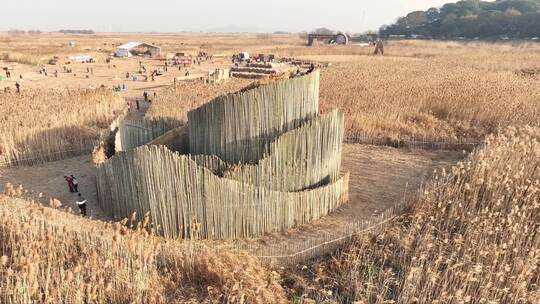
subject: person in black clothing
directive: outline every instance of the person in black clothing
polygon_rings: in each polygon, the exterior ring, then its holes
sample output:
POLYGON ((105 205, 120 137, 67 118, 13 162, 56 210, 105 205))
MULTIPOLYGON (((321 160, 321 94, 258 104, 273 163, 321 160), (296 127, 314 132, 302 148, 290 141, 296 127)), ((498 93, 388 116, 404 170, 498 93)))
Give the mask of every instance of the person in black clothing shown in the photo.
POLYGON ((20 83, 18 82, 15 83, 16 91, 18 93, 20 93, 20 83))
POLYGON ((76 203, 80 210, 82 216, 84 217, 87 215, 86 208, 86 202, 87 202, 85 198, 79 192, 78 197, 76 203))

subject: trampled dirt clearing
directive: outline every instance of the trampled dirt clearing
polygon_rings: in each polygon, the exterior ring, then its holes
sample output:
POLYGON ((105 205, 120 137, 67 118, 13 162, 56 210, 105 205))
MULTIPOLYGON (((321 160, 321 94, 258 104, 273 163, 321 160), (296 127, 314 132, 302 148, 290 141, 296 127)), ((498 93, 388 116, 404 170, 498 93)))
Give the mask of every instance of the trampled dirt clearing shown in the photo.
POLYGON ((63 177, 66 175, 74 175, 77 179, 79 183, 79 192, 88 200, 87 209, 88 215, 94 218, 104 220, 111 219, 105 215, 98 206, 97 198, 94 166, 90 155, 84 156, 27 167, 0 168, 0 184, 4 185, 9 182, 15 186, 21 185, 29 192, 24 195, 43 202, 47 202, 51 198, 55 198, 61 201, 62 204, 61 209, 67 210, 69 208, 75 212, 79 212, 78 208, 75 202, 77 198, 77 194, 69 192, 67 184, 63 177), (42 193, 42 198, 38 198, 40 193, 42 193))
POLYGON ((276 252, 281 255, 294 254, 304 244, 310 240, 314 243, 321 243, 330 236, 338 238, 350 232, 355 223, 371 219, 405 200, 405 195, 410 196, 437 170, 444 168, 449 168, 463 158, 464 153, 455 151, 428 151, 397 149, 388 147, 354 144, 343 144, 342 171, 350 171, 349 196, 349 202, 331 214, 317 221, 292 229, 285 233, 279 233, 269 234, 256 241, 241 241, 250 251, 260 255, 271 255, 276 252))

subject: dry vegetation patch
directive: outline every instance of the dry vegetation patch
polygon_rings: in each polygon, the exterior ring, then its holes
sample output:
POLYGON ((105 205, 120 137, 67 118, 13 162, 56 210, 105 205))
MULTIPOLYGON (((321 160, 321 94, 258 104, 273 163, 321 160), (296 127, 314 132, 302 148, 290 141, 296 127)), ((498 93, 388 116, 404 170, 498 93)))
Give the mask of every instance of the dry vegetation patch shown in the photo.
POLYGON ((314 265, 301 271, 301 275, 292 275, 288 280, 291 287, 319 300, 346 302, 357 300, 372 303, 536 303, 540 296, 540 236, 538 232, 540 217, 540 128, 507 128, 498 135, 488 137, 483 148, 473 154, 469 161, 462 162, 447 173, 443 172, 419 198, 409 214, 397 219, 382 233, 374 237, 359 237, 332 260, 314 265), (323 292, 312 288, 313 284, 323 292))
MULTIPOLYGON (((216 252, 201 245, 169 241, 153 236, 145 226, 141 225, 133 231, 119 223, 114 224, 89 220, 0 194, 0 303, 247 303, 284 303, 284 292, 278 282, 279 276, 262 267, 256 259, 242 254, 233 255, 226 251, 216 252)), ((7 195, 20 196, 20 190, 7 189, 7 195)), ((51 207, 58 207, 61 202, 51 201, 51 207)))
POLYGON ((29 158, 40 158, 46 160, 55 153, 74 150, 78 151, 90 148, 99 135, 125 107, 125 102, 120 96, 106 90, 67 90, 63 91, 43 90, 26 90, 20 94, 14 93, 0 94, 0 162, 9 162, 15 160, 29 158))
MULTIPOLYGON (((518 76, 510 70, 491 70, 489 64, 480 68, 458 62, 457 58, 442 57, 434 60, 416 60, 393 58, 356 57, 345 62, 338 62, 331 67, 322 71, 321 88, 321 104, 323 111, 337 107, 345 112, 347 119, 347 129, 350 135, 358 132, 378 136, 396 138, 422 138, 450 140, 465 139, 479 139, 495 131, 501 126, 530 124, 536 126, 540 125, 540 86, 537 80, 518 76)), ((459 59, 465 61, 473 61, 477 59, 464 57, 459 59)), ((502 56, 500 60, 518 60, 502 56)))
POLYGON ((253 82, 249 80, 235 78, 220 84, 205 84, 199 81, 187 82, 180 82, 163 90, 152 102, 152 104, 146 116, 158 118, 160 117, 173 118, 185 123, 187 120, 187 112, 200 106, 219 96, 239 91, 253 82))

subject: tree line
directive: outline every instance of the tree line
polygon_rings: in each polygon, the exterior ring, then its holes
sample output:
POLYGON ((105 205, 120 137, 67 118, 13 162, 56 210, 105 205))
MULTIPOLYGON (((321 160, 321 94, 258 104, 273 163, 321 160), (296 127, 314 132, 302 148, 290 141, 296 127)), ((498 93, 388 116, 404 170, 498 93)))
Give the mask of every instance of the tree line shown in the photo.
POLYGON ((94 31, 90 29, 86 30, 75 30, 63 29, 58 32, 65 34, 92 34, 96 33, 94 31))
MULTIPOLYGON (((28 31, 17 29, 10 29, 12 30, 8 30, 8 34, 13 35, 22 35, 26 34, 33 35, 38 35, 42 33, 39 29, 35 30, 28 30, 28 31)), ((63 29, 58 31, 59 33, 68 34, 92 34, 96 33, 94 31, 90 29, 86 30, 67 30, 63 29)))
POLYGON ((389 37, 395 35, 417 38, 479 38, 483 39, 496 38, 525 38, 540 37, 540 0, 498 0, 490 2, 477 0, 465 0, 455 3, 449 3, 439 8, 431 8, 425 11, 414 11, 405 16, 398 19, 396 23, 381 27, 380 32, 381 37, 389 37))

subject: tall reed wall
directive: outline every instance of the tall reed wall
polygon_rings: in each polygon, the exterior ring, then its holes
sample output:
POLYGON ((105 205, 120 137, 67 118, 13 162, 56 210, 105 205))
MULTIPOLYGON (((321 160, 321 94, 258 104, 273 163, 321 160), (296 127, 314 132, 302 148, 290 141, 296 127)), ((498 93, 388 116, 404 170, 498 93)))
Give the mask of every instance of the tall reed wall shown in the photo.
POLYGON ((319 186, 326 183, 333 182, 339 177, 340 171, 342 146, 344 126, 344 115, 336 110, 326 115, 316 117, 301 127, 290 131, 277 138, 274 142, 269 144, 268 152, 264 154, 262 159, 256 164, 248 164, 231 167, 223 173, 225 177, 268 188, 281 191, 299 191, 319 186))
POLYGON ((119 125, 119 129, 115 139, 115 147, 116 151, 127 151, 145 144, 151 141, 169 131, 180 126, 180 122, 176 120, 167 118, 143 118, 139 119, 135 119, 123 120, 119 125))
POLYGON ((218 239, 247 238, 259 236, 265 233, 282 231, 298 225, 306 223, 324 216, 347 200, 348 186, 348 175, 341 176, 337 181, 315 189, 297 192, 282 192, 259 187, 218 176, 189 157, 175 153, 162 146, 143 146, 132 150, 119 153, 98 168, 98 191, 101 208, 118 219, 130 217, 134 211, 140 218, 149 211, 153 223, 161 225, 160 233, 167 237, 176 238, 186 238, 196 235, 201 238, 218 239))
POLYGON ((344 132, 344 116, 337 111, 318 116, 318 94, 319 72, 315 72, 306 76, 280 81, 217 99, 189 113, 188 126, 179 127, 171 122, 143 121, 139 123, 127 122, 120 124, 116 142, 116 155, 98 165, 97 174, 98 196, 102 209, 117 219, 131 216, 134 211, 140 221, 149 212, 152 222, 164 236, 175 238, 196 237, 218 239, 256 237, 266 233, 281 231, 321 218, 348 200, 348 174, 340 174, 341 155, 344 132), (180 155, 188 151, 192 155, 180 155))
POLYGON ((216 155, 228 163, 255 162, 262 158, 264 153, 264 146, 284 132, 297 128, 312 118, 318 113, 319 101, 319 71, 317 70, 303 77, 281 80, 254 89, 219 97, 200 107, 188 113, 190 148, 190 154, 197 154, 216 155))

